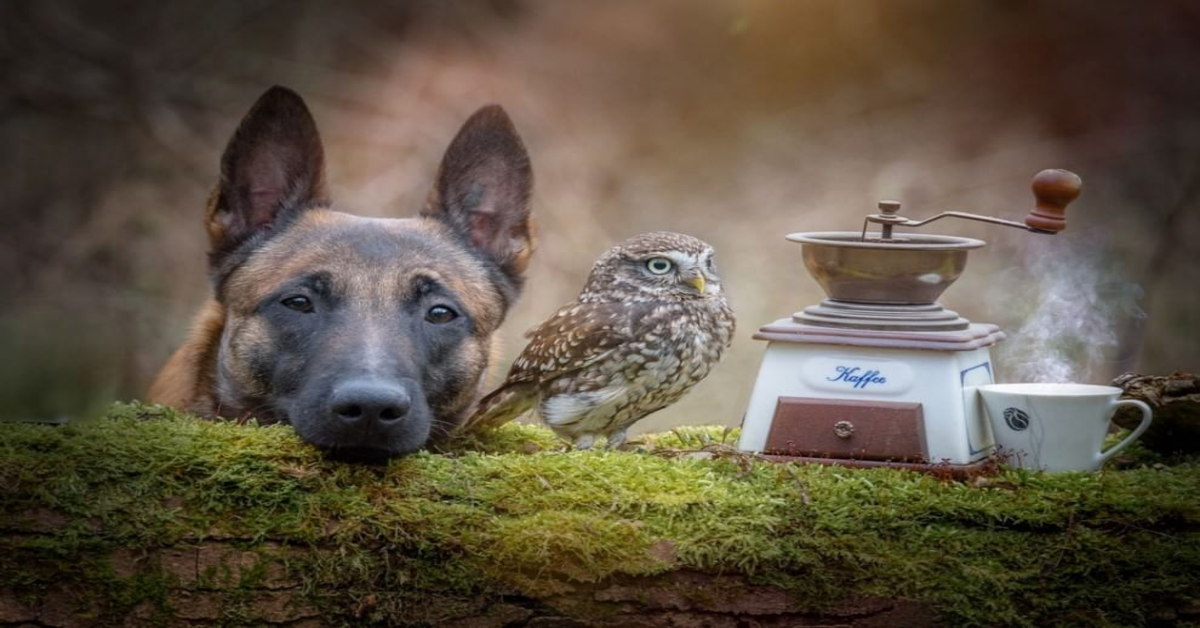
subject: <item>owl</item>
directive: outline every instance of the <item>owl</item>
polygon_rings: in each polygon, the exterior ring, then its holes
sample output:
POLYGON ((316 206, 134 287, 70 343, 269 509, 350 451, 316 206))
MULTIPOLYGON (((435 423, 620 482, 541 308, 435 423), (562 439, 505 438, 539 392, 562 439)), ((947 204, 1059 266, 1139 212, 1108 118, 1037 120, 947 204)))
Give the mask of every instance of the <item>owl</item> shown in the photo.
POLYGON ((732 342, 736 318, 726 300, 715 265, 713 247, 695 237, 671 232, 653 232, 636 236, 607 250, 594 265, 579 297, 528 333, 529 343, 513 364, 502 386, 485 397, 466 427, 497 426, 534 409, 554 432, 580 449, 590 448, 598 437, 605 437, 609 448, 617 448, 625 441, 627 429, 638 420, 677 401, 708 374, 732 342))

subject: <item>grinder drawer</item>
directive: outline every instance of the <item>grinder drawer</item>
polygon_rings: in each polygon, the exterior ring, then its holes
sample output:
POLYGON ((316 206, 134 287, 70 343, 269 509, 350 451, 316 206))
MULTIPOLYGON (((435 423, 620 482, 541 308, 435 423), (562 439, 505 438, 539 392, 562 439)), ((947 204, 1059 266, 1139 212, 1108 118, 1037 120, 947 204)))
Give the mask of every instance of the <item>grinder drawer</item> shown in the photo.
POLYGON ((791 397, 780 397, 763 453, 793 456, 927 462, 927 454, 922 404, 908 403, 791 397))

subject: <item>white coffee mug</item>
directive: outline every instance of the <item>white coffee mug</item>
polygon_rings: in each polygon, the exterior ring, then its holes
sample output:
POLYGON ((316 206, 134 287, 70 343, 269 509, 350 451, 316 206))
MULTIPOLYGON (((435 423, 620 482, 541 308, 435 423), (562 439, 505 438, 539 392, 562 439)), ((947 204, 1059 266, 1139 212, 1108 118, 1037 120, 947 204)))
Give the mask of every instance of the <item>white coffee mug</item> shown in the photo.
POLYGON ((1007 456, 1011 466, 1050 471, 1096 471, 1106 461, 1134 441, 1149 427, 1152 417, 1151 409, 1143 402, 1136 400, 1119 400, 1122 389, 1108 386, 1076 384, 1021 383, 984 385, 977 388, 984 402, 999 453, 1007 456), (1112 417, 1119 405, 1134 405, 1142 411, 1142 420, 1136 429, 1126 438, 1106 451, 1101 450, 1112 417))

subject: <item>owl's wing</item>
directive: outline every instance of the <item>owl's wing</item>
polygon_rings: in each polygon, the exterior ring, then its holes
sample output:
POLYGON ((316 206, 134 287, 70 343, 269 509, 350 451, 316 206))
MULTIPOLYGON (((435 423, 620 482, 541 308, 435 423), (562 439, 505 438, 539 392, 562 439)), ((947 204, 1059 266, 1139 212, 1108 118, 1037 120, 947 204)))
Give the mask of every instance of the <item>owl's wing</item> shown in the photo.
POLYGON ((506 379, 506 385, 522 382, 542 382, 585 367, 603 358, 620 345, 637 337, 639 323, 652 308, 652 304, 615 302, 617 303, 575 303, 562 307, 549 319, 526 334, 531 340, 512 366, 506 379))
POLYGON ((538 388, 541 383, 583 368, 604 358, 619 346, 635 337, 650 306, 646 304, 608 303, 574 303, 561 308, 550 318, 526 334, 531 340, 512 365, 504 383, 481 400, 475 413, 459 427, 465 432, 484 427, 496 427, 516 418, 530 409, 536 401, 538 388))

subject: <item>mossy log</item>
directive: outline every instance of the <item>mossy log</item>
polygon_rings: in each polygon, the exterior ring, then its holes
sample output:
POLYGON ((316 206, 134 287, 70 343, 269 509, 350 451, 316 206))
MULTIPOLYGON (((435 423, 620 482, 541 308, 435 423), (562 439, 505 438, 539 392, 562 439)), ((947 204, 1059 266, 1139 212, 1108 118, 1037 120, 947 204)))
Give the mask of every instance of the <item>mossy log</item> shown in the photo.
POLYGON ((721 444, 734 436, 717 428, 695 428, 647 438, 642 452, 568 452, 541 428, 510 425, 438 453, 421 453, 379 467, 328 462, 286 428, 201 421, 159 408, 121 404, 100 420, 64 426, 0 425, 0 625, 52 626, 329 625, 542 626, 1069 626, 1180 625, 1200 618, 1200 459, 1181 458, 1168 465, 1133 461, 1101 473, 1048 475, 1011 470, 965 483, 904 471, 771 463, 737 455, 721 444))

